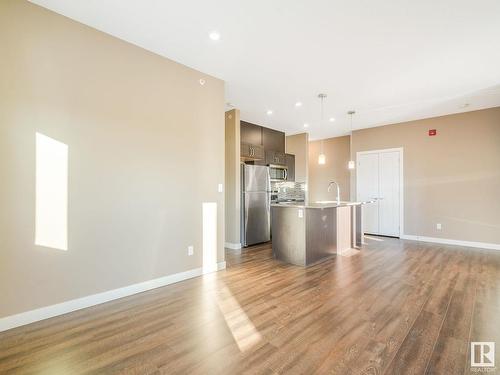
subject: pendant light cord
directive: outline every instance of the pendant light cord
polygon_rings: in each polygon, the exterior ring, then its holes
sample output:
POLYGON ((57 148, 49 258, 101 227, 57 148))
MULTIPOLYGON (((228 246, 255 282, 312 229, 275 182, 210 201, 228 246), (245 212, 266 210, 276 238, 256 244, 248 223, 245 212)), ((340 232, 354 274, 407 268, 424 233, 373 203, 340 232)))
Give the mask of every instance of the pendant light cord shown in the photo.
MULTIPOLYGON (((319 96, 321 100, 321 105, 320 122, 320 126, 321 126, 323 122, 324 112, 324 98, 327 96, 324 94, 320 94, 319 96)), ((321 154, 324 154, 324 149, 323 144, 324 140, 322 138, 321 143, 321 154)))
POLYGON ((352 146, 353 128, 352 124, 353 122, 353 114, 355 113, 351 113, 350 130, 350 160, 354 160, 352 158, 353 153, 352 152, 352 146))
MULTIPOLYGON (((321 115, 320 122, 320 126, 322 126, 324 114, 324 100, 327 96, 326 94, 322 93, 321 93, 317 95, 319 96, 317 97, 321 99, 321 108, 320 117, 321 115)), ((320 147, 321 149, 320 154, 318 157, 318 164, 325 164, 324 145, 324 139, 321 139, 320 147)))
POLYGON ((347 112, 350 116, 350 161, 353 161, 352 157, 353 155, 352 147, 353 129, 353 116, 355 113, 354 109, 347 112))
POLYGON ((324 98, 325 97, 321 96, 321 111, 320 126, 323 121, 323 102, 324 98))

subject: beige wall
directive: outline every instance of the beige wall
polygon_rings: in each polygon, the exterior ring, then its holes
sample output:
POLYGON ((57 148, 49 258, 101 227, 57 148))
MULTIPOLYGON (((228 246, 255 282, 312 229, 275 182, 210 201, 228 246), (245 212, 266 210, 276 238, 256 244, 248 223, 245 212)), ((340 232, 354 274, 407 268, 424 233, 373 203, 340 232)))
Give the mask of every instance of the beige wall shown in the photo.
POLYGON ((228 246, 237 246, 240 242, 240 213, 241 200, 240 187, 241 183, 240 176, 240 112, 237 108, 226 112, 225 117, 225 209, 225 241, 228 246))
POLYGON ((202 263, 202 202, 216 202, 218 206, 217 261, 223 261, 223 193, 218 193, 217 185, 224 182, 224 86, 223 82, 23 1, 6 0, 0 2, 0 145, 0 317, 200 267, 202 263), (35 131, 66 143, 69 147, 69 247, 67 251, 35 246, 35 131), (188 257, 187 245, 195 245, 195 255, 188 257), (198 83, 201 77, 207 81, 204 87, 198 83))
POLYGON ((321 141, 315 141, 309 142, 309 200, 312 202, 320 200, 334 200, 336 197, 336 192, 333 188, 331 192, 327 192, 328 185, 332 181, 337 181, 340 186, 341 200, 349 200, 350 194, 350 172, 348 168, 350 141, 349 136, 342 136, 323 140, 323 151, 326 157, 326 162, 323 166, 318 164, 318 157, 321 151, 321 141))
POLYGON ((308 183, 308 160, 309 156, 308 151, 309 146, 308 145, 308 133, 301 133, 296 135, 286 136, 286 151, 287 153, 295 155, 295 181, 308 183))
POLYGON ((355 131, 353 137, 353 152, 400 147, 404 147, 404 176, 405 234, 459 240, 500 244, 500 107, 489 109, 355 131), (428 129, 437 129, 437 136, 428 137, 428 129), (436 230, 436 223, 442 223, 442 231, 436 230))

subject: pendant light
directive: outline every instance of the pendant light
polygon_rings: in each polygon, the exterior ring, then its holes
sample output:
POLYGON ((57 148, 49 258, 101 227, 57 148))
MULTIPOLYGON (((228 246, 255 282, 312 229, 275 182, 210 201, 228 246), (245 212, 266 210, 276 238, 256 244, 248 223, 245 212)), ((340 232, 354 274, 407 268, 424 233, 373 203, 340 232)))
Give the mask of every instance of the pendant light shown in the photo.
MULTIPOLYGON (((323 140, 321 140, 321 149, 320 153, 318 157, 318 164, 323 165, 326 163, 326 157, 324 153, 323 144, 323 140)), ((322 93, 318 95, 318 99, 319 97, 321 101, 321 110, 320 125, 322 124, 323 120, 323 102, 327 95, 322 93)))
POLYGON ((355 161, 353 160, 352 153, 352 145, 353 125, 353 116, 355 113, 355 111, 354 110, 350 110, 349 112, 348 110, 348 115, 350 115, 350 159, 348 163, 348 169, 352 170, 355 169, 355 161))
POLYGON ((323 140, 321 140, 321 149, 320 153, 318 157, 318 164, 323 165, 326 163, 326 157, 323 150, 323 140))

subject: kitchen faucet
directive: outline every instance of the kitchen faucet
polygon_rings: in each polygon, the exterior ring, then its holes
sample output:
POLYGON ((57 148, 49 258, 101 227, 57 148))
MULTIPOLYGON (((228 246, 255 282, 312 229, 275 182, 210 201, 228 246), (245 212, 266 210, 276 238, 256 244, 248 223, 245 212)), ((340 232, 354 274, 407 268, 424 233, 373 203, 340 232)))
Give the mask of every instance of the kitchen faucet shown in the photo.
POLYGON ((331 187, 334 183, 336 186, 337 192, 336 201, 337 199, 337 204, 340 204, 340 191, 339 184, 335 181, 331 181, 328 186, 328 192, 332 191, 331 190, 331 187))

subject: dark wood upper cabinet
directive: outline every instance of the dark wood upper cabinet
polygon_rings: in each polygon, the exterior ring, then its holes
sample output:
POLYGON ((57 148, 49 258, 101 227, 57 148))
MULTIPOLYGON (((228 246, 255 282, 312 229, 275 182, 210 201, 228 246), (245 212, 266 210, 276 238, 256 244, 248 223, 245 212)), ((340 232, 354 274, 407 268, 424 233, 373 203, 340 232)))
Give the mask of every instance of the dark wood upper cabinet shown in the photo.
POLYGON ((265 150, 271 150, 283 153, 285 152, 285 133, 275 130, 262 127, 262 137, 263 145, 265 150))
POLYGON ((265 156, 266 164, 271 165, 283 165, 283 167, 286 163, 285 157, 285 153, 279 151, 269 150, 265 149, 265 156))
POLYGON ((291 154, 285 154, 285 160, 287 168, 287 181, 291 181, 294 182, 295 180, 295 155, 291 154))
POLYGON ((272 164, 285 165, 285 133, 243 121, 240 121, 241 159, 247 162, 253 162, 254 164, 265 165, 272 164))
POLYGON ((240 135, 241 143, 255 145, 263 145, 262 127, 248 122, 240 121, 240 135))
POLYGON ((264 155, 264 150, 263 146, 257 145, 251 145, 243 143, 242 143, 240 147, 240 157, 245 161, 262 161, 262 163, 264 163, 265 153, 264 155))

